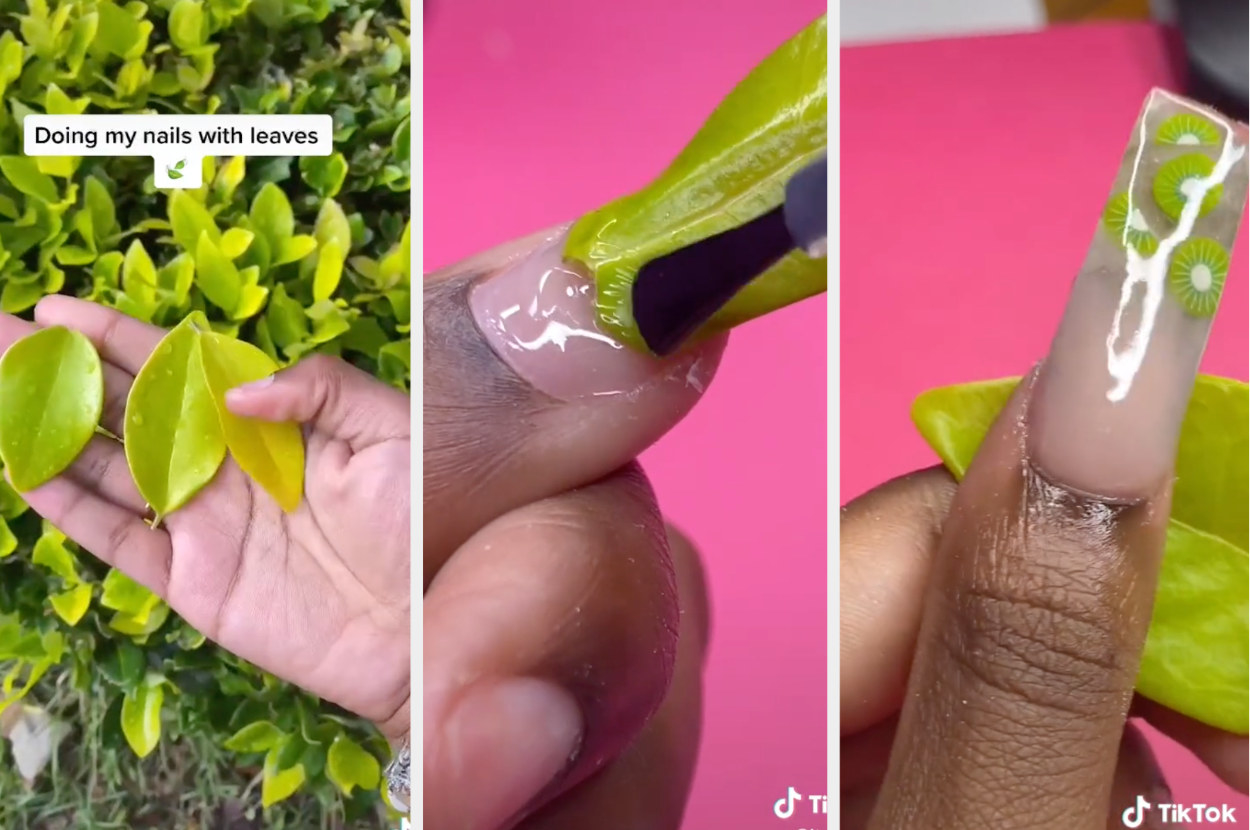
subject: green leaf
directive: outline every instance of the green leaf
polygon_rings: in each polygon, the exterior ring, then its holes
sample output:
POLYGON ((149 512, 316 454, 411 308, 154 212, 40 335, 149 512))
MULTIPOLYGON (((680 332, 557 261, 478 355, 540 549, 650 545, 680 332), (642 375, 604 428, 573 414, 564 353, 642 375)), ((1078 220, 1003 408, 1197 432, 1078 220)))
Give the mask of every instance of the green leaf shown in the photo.
POLYGON ((304 766, 298 763, 291 767, 284 769, 279 766, 280 746, 270 750, 266 757, 262 773, 262 807, 267 808, 292 796, 303 785, 306 776, 304 766))
MULTIPOLYGON (((1250 387, 1238 381, 1202 375, 1197 379, 1183 425, 1176 464, 1172 507, 1153 614, 1136 688, 1142 695, 1207 724, 1242 736, 1250 732, 1250 601, 1244 588, 1250 576, 1247 511, 1250 483, 1250 387)), ((913 404, 912 417, 920 432, 955 477, 962 478, 989 429, 1019 382, 1013 378, 937 388, 921 394, 913 404)))
POLYGON ((323 198, 331 198, 339 193, 348 174, 348 163, 341 153, 336 152, 326 157, 305 156, 300 158, 299 167, 303 180, 323 198))
POLYGON ((345 253, 337 240, 330 240, 320 249, 313 284, 313 293, 314 301, 328 300, 333 296, 341 278, 345 259, 345 253))
POLYGON ((0 559, 3 559, 13 554, 17 549, 18 545, 18 541, 16 537, 13 533, 6 520, 0 518, 0 559))
POLYGON ((121 271, 121 284, 125 293, 145 307, 150 307, 156 300, 157 274, 153 262, 141 242, 136 239, 131 244, 125 255, 121 271))
POLYGON ((284 243, 294 235, 294 219, 291 205, 285 193, 276 184, 268 183, 263 186, 253 202, 249 215, 253 230, 265 239, 271 252, 281 251, 284 243))
POLYGON ((51 571, 62 579, 69 586, 77 585, 80 581, 77 571, 75 558, 65 545, 65 539, 59 532, 53 533, 44 532, 36 542, 32 550, 32 562, 51 571))
POLYGON ((151 30, 151 24, 145 21, 141 23, 128 13, 112 3, 106 2, 100 4, 97 10, 99 17, 98 33, 92 45, 96 49, 101 50, 108 54, 128 59, 141 55, 146 51, 147 37, 151 30))
POLYGON ((344 253, 349 252, 352 245, 352 238, 351 227, 346 215, 340 205, 332 199, 326 199, 322 204, 317 216, 314 227, 314 237, 319 247, 323 247, 330 242, 335 242, 344 253))
POLYGON ((215 185, 215 189, 219 197, 224 201, 229 201, 245 176, 245 158, 241 156, 234 156, 223 165, 218 173, 215 185))
POLYGON ((132 618, 138 623, 145 623, 160 602, 159 597, 147 588, 141 585, 119 570, 111 568, 102 583, 102 595, 100 601, 102 607, 122 613, 132 618))
POLYGON ((169 606, 158 599, 145 619, 121 612, 115 613, 108 623, 109 628, 118 632, 129 635, 139 642, 145 642, 150 634, 159 629, 166 621, 170 612, 169 606))
POLYGON ((258 721, 246 725, 225 741, 222 746, 228 750, 241 753, 247 753, 266 752, 275 747, 284 739, 285 735, 277 726, 268 721, 258 721))
POLYGON ((223 254, 233 260, 242 255, 249 247, 254 237, 253 232, 239 228, 230 228, 223 234, 220 247, 223 254))
POLYGON ((351 796, 353 790, 356 786, 366 790, 372 790, 380 785, 380 767, 377 759, 341 732, 335 739, 328 752, 326 772, 331 781, 347 796, 351 796))
POLYGON ((165 336, 135 378, 126 404, 124 443, 131 472, 140 493, 160 518, 181 507, 212 479, 224 459, 225 446, 212 397, 204 380, 199 336, 191 316, 165 336))
POLYGON ((68 266, 77 266, 89 264, 96 259, 96 254, 91 250, 77 246, 69 245, 63 245, 58 248, 56 252, 56 259, 58 263, 68 266))
POLYGON ((52 176, 66 179, 73 178, 79 162, 79 157, 73 156, 42 156, 36 158, 36 166, 39 172, 52 176))
POLYGON ((66 623, 71 626, 77 625, 89 608, 93 588, 88 584, 80 584, 60 593, 49 596, 49 601, 55 613, 66 623))
POLYGON ((91 176, 86 179, 85 186, 85 205, 90 217, 95 236, 94 244, 100 244, 102 240, 112 234, 116 227, 115 209, 113 201, 104 184, 96 176, 91 176))
POLYGON ((215 247, 221 242, 221 233, 207 209, 185 190, 176 190, 170 195, 168 203, 169 211, 169 218, 175 240, 188 253, 195 254, 201 235, 206 234, 215 247))
POLYGON ((15 487, 20 491, 30 490, 45 483, 66 469, 90 441, 102 412, 104 391, 101 361, 91 342, 80 332, 57 326, 38 330, 13 344, 0 359, 0 455, 15 487))
POLYGON ((125 693, 121 710, 121 727, 127 742, 136 755, 141 758, 146 757, 157 747, 161 734, 161 713, 164 697, 164 686, 150 674, 144 683, 125 693))
POLYGON ((21 156, 2 156, 0 160, 0 172, 18 191, 48 203, 58 202, 59 194, 52 178, 40 172, 36 158, 21 156))
POLYGON ((263 351, 247 343, 217 334, 202 334, 203 360, 206 381, 213 395, 226 445, 237 464, 288 512, 295 511, 303 496, 304 454, 302 431, 297 423, 275 423, 236 416, 226 407, 226 394, 230 389, 271 376, 280 369, 263 351))
POLYGON ((127 690, 136 688, 144 679, 146 663, 144 653, 128 639, 117 639, 108 646, 96 664, 104 678, 113 684, 127 690))
POLYGON ((238 270, 229 257, 220 250, 207 233, 202 233, 195 249, 196 283, 207 299, 223 311, 232 312, 239 305, 243 282, 238 270))
POLYGON ((284 349, 302 341, 308 334, 307 318, 301 305, 287 294, 285 286, 279 284, 275 288, 266 313, 266 320, 273 341, 278 348, 284 349))
POLYGON ((300 260, 316 249, 317 245, 315 238, 307 235, 297 235, 284 240, 278 248, 272 264, 276 266, 300 260))
POLYGON ((18 314, 31 308, 43 297, 42 287, 37 283, 11 281, 4 284, 3 289, 0 289, 0 310, 10 314, 18 314))
MULTIPOLYGON (((632 284, 640 267, 653 259, 740 225, 777 207, 783 202, 785 185, 791 176, 827 152, 827 46, 826 19, 824 15, 766 58, 730 93, 671 165, 646 188, 583 217, 570 229, 564 256, 586 266, 596 279, 598 320, 608 333, 639 350, 646 349, 632 316, 632 284)), ((704 328, 704 333, 721 331, 827 289, 826 258, 812 259, 797 250, 783 258, 738 293, 704 328)))

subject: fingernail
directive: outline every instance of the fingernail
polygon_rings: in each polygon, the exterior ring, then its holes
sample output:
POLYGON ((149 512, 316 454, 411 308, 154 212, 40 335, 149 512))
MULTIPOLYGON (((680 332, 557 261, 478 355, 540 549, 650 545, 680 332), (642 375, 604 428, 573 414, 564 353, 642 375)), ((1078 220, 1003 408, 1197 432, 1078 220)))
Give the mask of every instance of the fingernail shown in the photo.
POLYGON ((466 693, 451 714, 443 735, 447 756, 466 781, 464 812, 458 825, 467 830, 495 830, 517 814, 570 765, 580 744, 583 723, 580 710, 570 694, 544 680, 517 678, 475 687, 466 693))
POLYGON ((229 390, 226 397, 237 397, 246 396, 251 393, 257 391, 262 390, 272 385, 274 381, 274 375, 270 375, 258 380, 247 383, 229 390))
POLYGON ((631 393, 655 381, 684 382, 701 390, 712 374, 720 340, 669 359, 658 359, 626 347, 600 330, 596 322, 594 281, 563 259, 564 232, 534 252, 481 281, 473 290, 469 299, 478 326, 496 353, 521 377, 540 391, 566 402, 584 397, 631 393))
POLYGON ((1046 360, 1042 365, 1030 405, 1029 454, 1034 466, 1055 484, 1115 500, 1139 500, 1155 493, 1172 471, 1180 429, 1228 270, 1230 253, 1245 206, 1247 189, 1246 128, 1182 98, 1155 89, 1148 98, 1135 126, 1108 201, 1046 360))

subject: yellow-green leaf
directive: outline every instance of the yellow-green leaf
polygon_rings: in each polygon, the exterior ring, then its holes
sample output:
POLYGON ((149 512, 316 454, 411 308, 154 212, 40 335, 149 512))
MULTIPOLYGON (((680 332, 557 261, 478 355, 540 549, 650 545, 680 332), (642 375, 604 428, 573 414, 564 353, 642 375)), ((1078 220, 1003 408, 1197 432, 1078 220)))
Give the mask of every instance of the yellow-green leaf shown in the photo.
POLYGON ((0 453, 14 486, 20 491, 32 490, 64 471, 75 459, 91 439, 102 412, 104 389, 100 358, 90 341, 80 332, 56 326, 40 330, 14 343, 0 359, 0 453))
POLYGON ((218 194, 222 199, 228 201, 243 178, 245 173, 245 158, 241 156, 235 156, 228 160, 221 168, 217 177, 215 187, 218 194))
POLYGON ((345 258, 345 253, 337 240, 330 240, 321 247, 318 258, 313 284, 313 293, 314 301, 326 300, 332 297, 340 282, 345 258))
POLYGON ((92 594, 92 587, 88 584, 79 584, 67 590, 49 597, 49 601, 55 613, 70 626, 74 626, 82 619, 89 607, 92 594))
POLYGON ((259 235, 265 238, 270 250, 275 252, 280 250, 283 243, 292 237, 294 230, 294 221, 292 209, 287 196, 276 184, 269 182, 263 186, 253 202, 249 215, 253 230, 259 235))
MULTIPOLYGON (((1240 736, 1250 732, 1250 602, 1245 587, 1250 577, 1250 517, 1245 509, 1250 488, 1250 385, 1234 380, 1202 375, 1196 381, 1182 427, 1176 462, 1172 506, 1154 608, 1137 682, 1137 692, 1191 718, 1240 736)), ((1018 377, 937 388, 921 394, 913 404, 912 417, 921 434, 955 477, 962 479, 990 427, 1017 386, 1018 377)))
POLYGON ((160 601, 158 596, 116 568, 112 568, 108 571, 102 584, 101 606, 130 616, 139 624, 144 624, 160 601))
POLYGON ((36 158, 37 170, 47 175, 67 179, 72 178, 77 168, 79 161, 79 157, 71 156, 41 156, 36 158))
POLYGON ((352 241, 351 227, 348 218, 340 205, 334 199, 326 199, 322 204, 314 224, 314 237, 319 246, 323 246, 329 242, 333 241, 337 243, 341 251, 346 252, 350 250, 352 241))
POLYGON ((256 721, 243 727, 223 743, 223 747, 228 750, 241 753, 266 752, 279 744, 286 735, 275 725, 268 721, 256 721))
POLYGON ((8 525, 7 520, 0 518, 0 560, 11 555, 16 551, 18 544, 18 540, 8 525))
POLYGON ((159 742, 161 731, 161 712, 164 695, 163 685, 150 677, 146 681, 124 695, 121 710, 121 727, 127 742, 136 755, 141 758, 145 757, 154 750, 159 742))
POLYGON ((158 599, 144 621, 135 616, 119 612, 115 613, 108 623, 110 628, 124 634, 130 635, 137 642, 144 642, 150 634, 160 628, 169 616, 170 610, 168 605, 158 599))
POLYGON ((144 306, 148 306, 155 302, 156 295, 157 273, 153 262, 141 242, 135 238, 126 252, 121 271, 121 285, 126 294, 144 306))
POLYGON ((212 396, 205 382, 199 336, 193 318, 189 317, 165 336, 135 378, 126 405, 124 440, 127 459, 138 490, 159 518, 179 509, 213 478, 224 458, 225 444, 212 396))
POLYGON ((17 156, 0 156, 0 172, 18 191, 48 203, 58 202, 59 195, 53 179, 41 172, 35 157, 17 156))
POLYGON ((254 235, 251 231, 239 228, 230 228, 222 236, 220 248, 222 253, 231 259, 237 258, 245 252, 252 242, 254 235))
POLYGON ((201 235, 195 248, 196 282, 207 299, 223 311, 233 312, 239 303, 242 286, 242 280, 236 267, 205 231, 201 235))
POLYGON ((170 38, 179 49, 185 52, 196 50, 204 44, 208 35, 207 24, 201 3, 190 0, 178 0, 170 12, 168 19, 168 26, 170 38))
POLYGON ((278 762, 280 747, 275 747, 268 752, 263 768, 262 777, 262 806, 267 808, 288 798, 298 791, 306 779, 304 765, 298 764, 286 769, 280 769, 278 762))
POLYGON ((255 346, 214 333, 204 333, 202 337, 205 378, 216 405, 222 432, 231 455, 240 468, 269 493, 282 508, 289 512, 297 508, 303 495, 304 451, 301 429, 294 423, 276 423, 239 417, 226 408, 225 397, 230 389, 271 376, 280 368, 269 356, 255 346))
POLYGON ((178 244, 188 253, 195 254, 201 235, 206 234, 214 246, 220 245, 221 233, 207 209, 185 190, 174 190, 169 198, 168 206, 170 223, 173 235, 178 244))
MULTIPOLYGON (((632 285, 639 269, 651 260, 743 224, 770 211, 783 203, 785 185, 792 175, 820 158, 827 145, 827 21, 823 15, 767 57, 727 96, 672 164, 646 188, 582 217, 570 230, 564 255, 584 265, 594 276, 597 288, 596 303, 600 323, 611 335, 636 348, 646 351, 632 314, 632 285)), ((705 325, 704 334, 723 330, 827 289, 827 261, 795 251, 780 260, 742 290, 705 325)))
POLYGON ((62 579, 68 585, 74 585, 80 582, 76 567, 76 559, 66 546, 64 537, 58 532, 45 532, 35 542, 32 552, 32 562, 51 571, 62 579))
POLYGON ((299 261, 316 249, 317 243, 314 237, 307 235, 297 235, 283 240, 276 250, 272 265, 279 265, 299 261))
POLYGON ((351 796, 353 790, 356 786, 367 791, 378 787, 380 780, 380 767, 376 758, 341 732, 335 739, 328 752, 326 772, 331 781, 347 796, 351 796))

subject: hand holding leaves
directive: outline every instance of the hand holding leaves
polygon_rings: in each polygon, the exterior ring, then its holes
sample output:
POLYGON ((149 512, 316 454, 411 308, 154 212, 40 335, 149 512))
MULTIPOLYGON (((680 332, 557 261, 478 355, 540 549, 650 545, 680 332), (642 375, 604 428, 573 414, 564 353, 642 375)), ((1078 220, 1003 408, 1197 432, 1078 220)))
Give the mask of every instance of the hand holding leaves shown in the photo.
MULTIPOLYGON (((82 332, 99 353, 104 392, 102 429, 123 436, 126 450, 113 439, 95 435, 60 474, 23 494, 30 506, 76 542, 161 597, 191 627, 252 664, 373 721, 392 739, 406 731, 409 664, 409 501, 410 452, 409 396, 340 360, 314 355, 275 375, 271 383, 236 388, 275 372, 271 359, 211 330, 193 315, 170 333, 90 302, 59 296, 44 298, 34 315, 41 325, 82 332), (159 527, 144 522, 149 503, 163 513, 159 527)), ((33 324, 0 314, 0 350, 38 330, 33 324)))

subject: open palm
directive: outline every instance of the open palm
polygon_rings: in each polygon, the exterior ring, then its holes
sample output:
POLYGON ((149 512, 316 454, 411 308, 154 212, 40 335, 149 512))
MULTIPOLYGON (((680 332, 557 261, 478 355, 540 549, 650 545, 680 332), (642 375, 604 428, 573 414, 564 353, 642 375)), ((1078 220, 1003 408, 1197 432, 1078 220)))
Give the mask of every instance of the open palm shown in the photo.
MULTIPOLYGON (((29 505, 86 549, 160 595, 189 624, 226 649, 280 677, 375 722, 389 738, 398 739, 408 732, 409 672, 410 419, 408 397, 338 359, 317 356, 279 374, 273 381, 230 394, 228 404, 238 415, 304 423, 306 440, 305 494, 297 510, 287 514, 228 458, 210 484, 154 531, 143 519, 150 514, 132 479, 121 444, 97 436, 65 474, 24 496, 29 505)), ((38 325, 62 325, 81 331, 94 342, 104 362, 106 393, 103 427, 120 436, 129 384, 165 332, 94 303, 57 296, 47 298, 35 309, 38 325)), ((34 324, 0 315, 0 351, 34 329, 34 324)))

